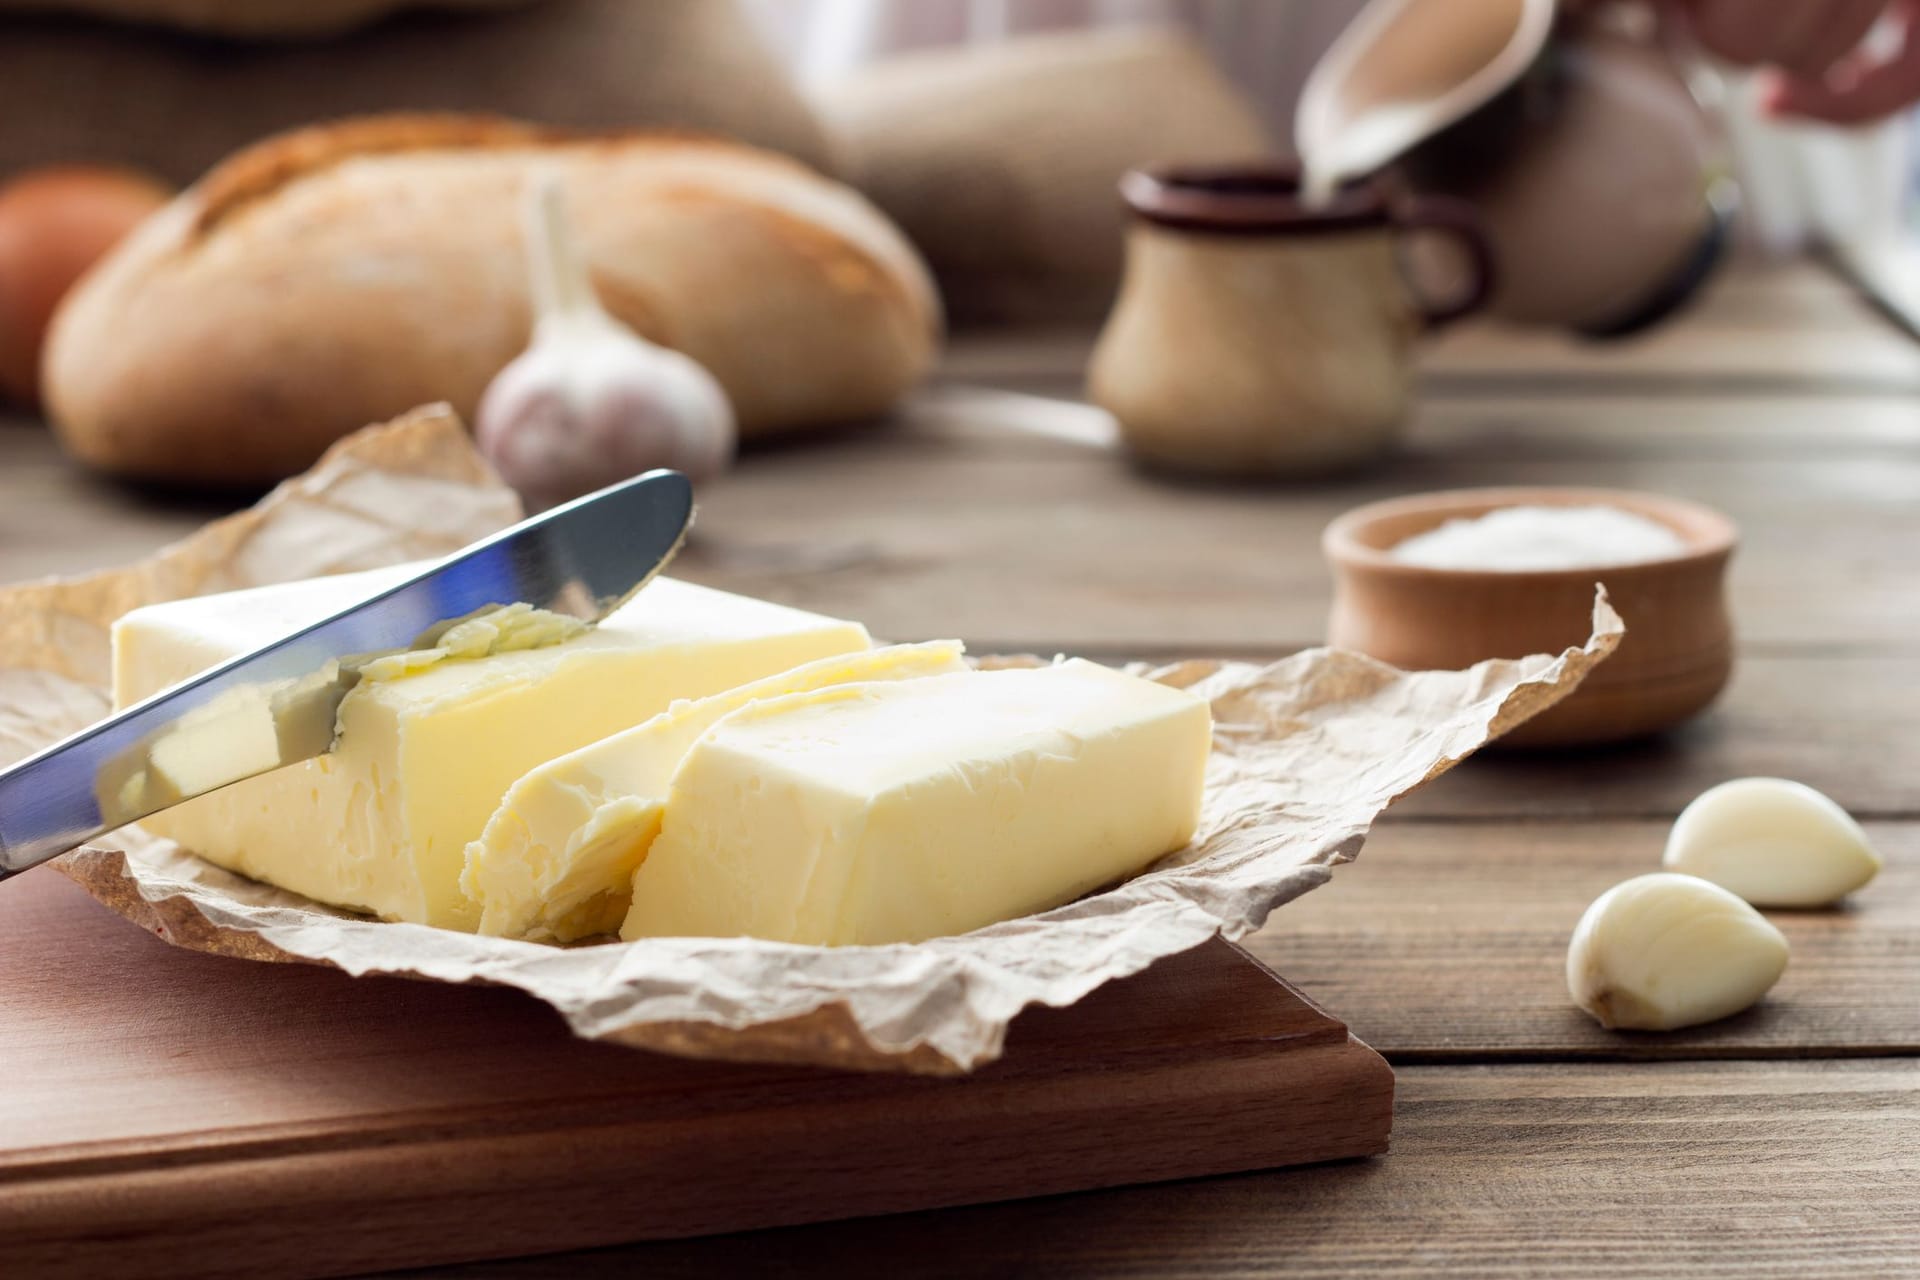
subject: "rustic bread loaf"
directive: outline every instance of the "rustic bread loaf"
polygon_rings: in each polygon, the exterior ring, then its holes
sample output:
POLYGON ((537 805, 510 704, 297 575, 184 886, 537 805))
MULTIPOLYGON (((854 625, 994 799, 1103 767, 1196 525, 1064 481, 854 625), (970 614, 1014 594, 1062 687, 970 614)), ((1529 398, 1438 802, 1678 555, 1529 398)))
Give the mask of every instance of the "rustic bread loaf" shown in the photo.
POLYGON ((335 118, 401 111, 487 112, 569 129, 691 129, 781 151, 828 172, 834 168, 831 147, 819 121, 739 7, 724 0, 544 0, 503 10, 410 12, 327 41, 247 44, 82 20, 0 16, 0 175, 51 164, 92 163, 132 166, 184 186, 239 149, 275 133, 335 118))
POLYGON ((902 227, 929 259, 954 320, 976 322, 1081 320, 1101 316, 1114 295, 1121 270, 1124 214, 1115 186, 1126 169, 1151 162, 1242 161, 1270 153, 1271 142, 1251 105, 1185 37, 1157 31, 1111 30, 1024 36, 990 45, 920 51, 884 59, 821 88, 816 103, 842 144, 842 172, 902 227))
POLYGON ((134 23, 173 26, 188 30, 242 38, 312 38, 332 35, 407 9, 446 9, 499 7, 530 2, 526 0, 0 0, 0 11, 73 13, 134 23))
POLYGON ((469 417, 491 377, 526 345, 531 316, 518 210, 529 174, 558 173, 602 302, 628 326, 703 363, 726 389, 747 439, 875 415, 893 404, 929 366, 938 336, 938 300, 917 255, 886 219, 855 193, 785 158, 731 143, 661 135, 571 137, 513 122, 466 116, 380 117, 294 132, 239 154, 144 224, 75 289, 55 318, 42 374, 49 413, 71 453, 98 468, 137 477, 212 484, 260 484, 300 471, 342 434, 429 401, 446 400, 469 417))

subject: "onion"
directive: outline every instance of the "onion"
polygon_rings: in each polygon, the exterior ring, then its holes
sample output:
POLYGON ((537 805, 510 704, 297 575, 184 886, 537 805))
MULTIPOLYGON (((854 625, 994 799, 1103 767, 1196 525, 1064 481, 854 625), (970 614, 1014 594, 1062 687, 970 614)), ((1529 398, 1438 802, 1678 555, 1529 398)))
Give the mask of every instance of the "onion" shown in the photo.
POLYGON ((171 193, 156 181, 128 170, 91 166, 59 166, 29 171, 0 186, 0 397, 31 405, 38 403, 40 349, 55 308, 76 281, 148 214, 168 201, 171 193))

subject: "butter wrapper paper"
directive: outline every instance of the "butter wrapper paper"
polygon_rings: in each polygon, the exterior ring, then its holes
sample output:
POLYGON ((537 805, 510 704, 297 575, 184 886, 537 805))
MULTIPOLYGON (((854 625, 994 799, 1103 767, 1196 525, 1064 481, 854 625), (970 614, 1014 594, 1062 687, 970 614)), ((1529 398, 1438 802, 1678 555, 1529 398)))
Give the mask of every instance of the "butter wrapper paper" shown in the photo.
MULTIPOLYGON (((365 919, 226 872, 133 828, 63 857, 59 867, 108 907, 180 946, 258 960, 325 964, 350 973, 513 986, 554 1007, 578 1035, 688 1056, 941 1073, 967 1071, 999 1056, 1009 1022, 1027 1005, 1061 1006, 1217 935, 1238 939, 1357 855, 1371 823, 1390 802, 1437 776, 1496 736, 1565 697, 1620 641, 1622 623, 1601 597, 1588 643, 1565 653, 1487 662, 1467 671, 1407 674, 1348 653, 1315 649, 1267 666, 1197 659, 1143 673, 1209 698, 1217 726, 1202 822, 1195 842, 1126 883, 1049 912, 922 944, 830 949, 739 939, 661 939, 559 948, 365 919)), ((427 409, 343 441, 312 470, 259 503, 130 568, 0 590, 0 762, 14 762, 109 712, 109 624, 122 612, 154 601, 440 556, 518 519, 519 505, 474 452, 462 427, 445 409, 427 409)))

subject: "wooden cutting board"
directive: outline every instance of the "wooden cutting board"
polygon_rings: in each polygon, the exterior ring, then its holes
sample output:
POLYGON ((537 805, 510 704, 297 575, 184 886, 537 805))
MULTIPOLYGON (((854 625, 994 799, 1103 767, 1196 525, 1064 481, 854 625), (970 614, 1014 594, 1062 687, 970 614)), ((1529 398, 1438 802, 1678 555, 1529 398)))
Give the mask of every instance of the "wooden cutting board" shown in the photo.
POLYGON ((1028 1011, 1014 1025, 1005 1059, 967 1078, 945 1080, 686 1061, 574 1039, 550 1009, 514 991, 347 977, 329 969, 238 961, 175 949, 106 911, 48 867, 0 885, 0 1275, 319 1275, 521 1254, 976 1202, 1373 1154, 1387 1149, 1393 1087, 1391 1069, 1336 1021, 1236 948, 1216 941, 1065 1009, 1028 1011))

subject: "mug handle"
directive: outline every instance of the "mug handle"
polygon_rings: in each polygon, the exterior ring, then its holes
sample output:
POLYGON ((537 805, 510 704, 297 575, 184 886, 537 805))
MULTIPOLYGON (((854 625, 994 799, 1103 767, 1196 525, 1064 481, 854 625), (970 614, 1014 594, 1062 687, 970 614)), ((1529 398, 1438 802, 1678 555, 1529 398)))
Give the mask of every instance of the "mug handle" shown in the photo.
POLYGON ((1437 329, 1469 315, 1486 304, 1497 285, 1497 271, 1494 251, 1471 204, 1447 196, 1415 196, 1401 203, 1393 212, 1393 224, 1402 232, 1433 231, 1450 238, 1464 253, 1469 273, 1469 282, 1457 298, 1439 301, 1419 300, 1419 310, 1426 330, 1437 329))

